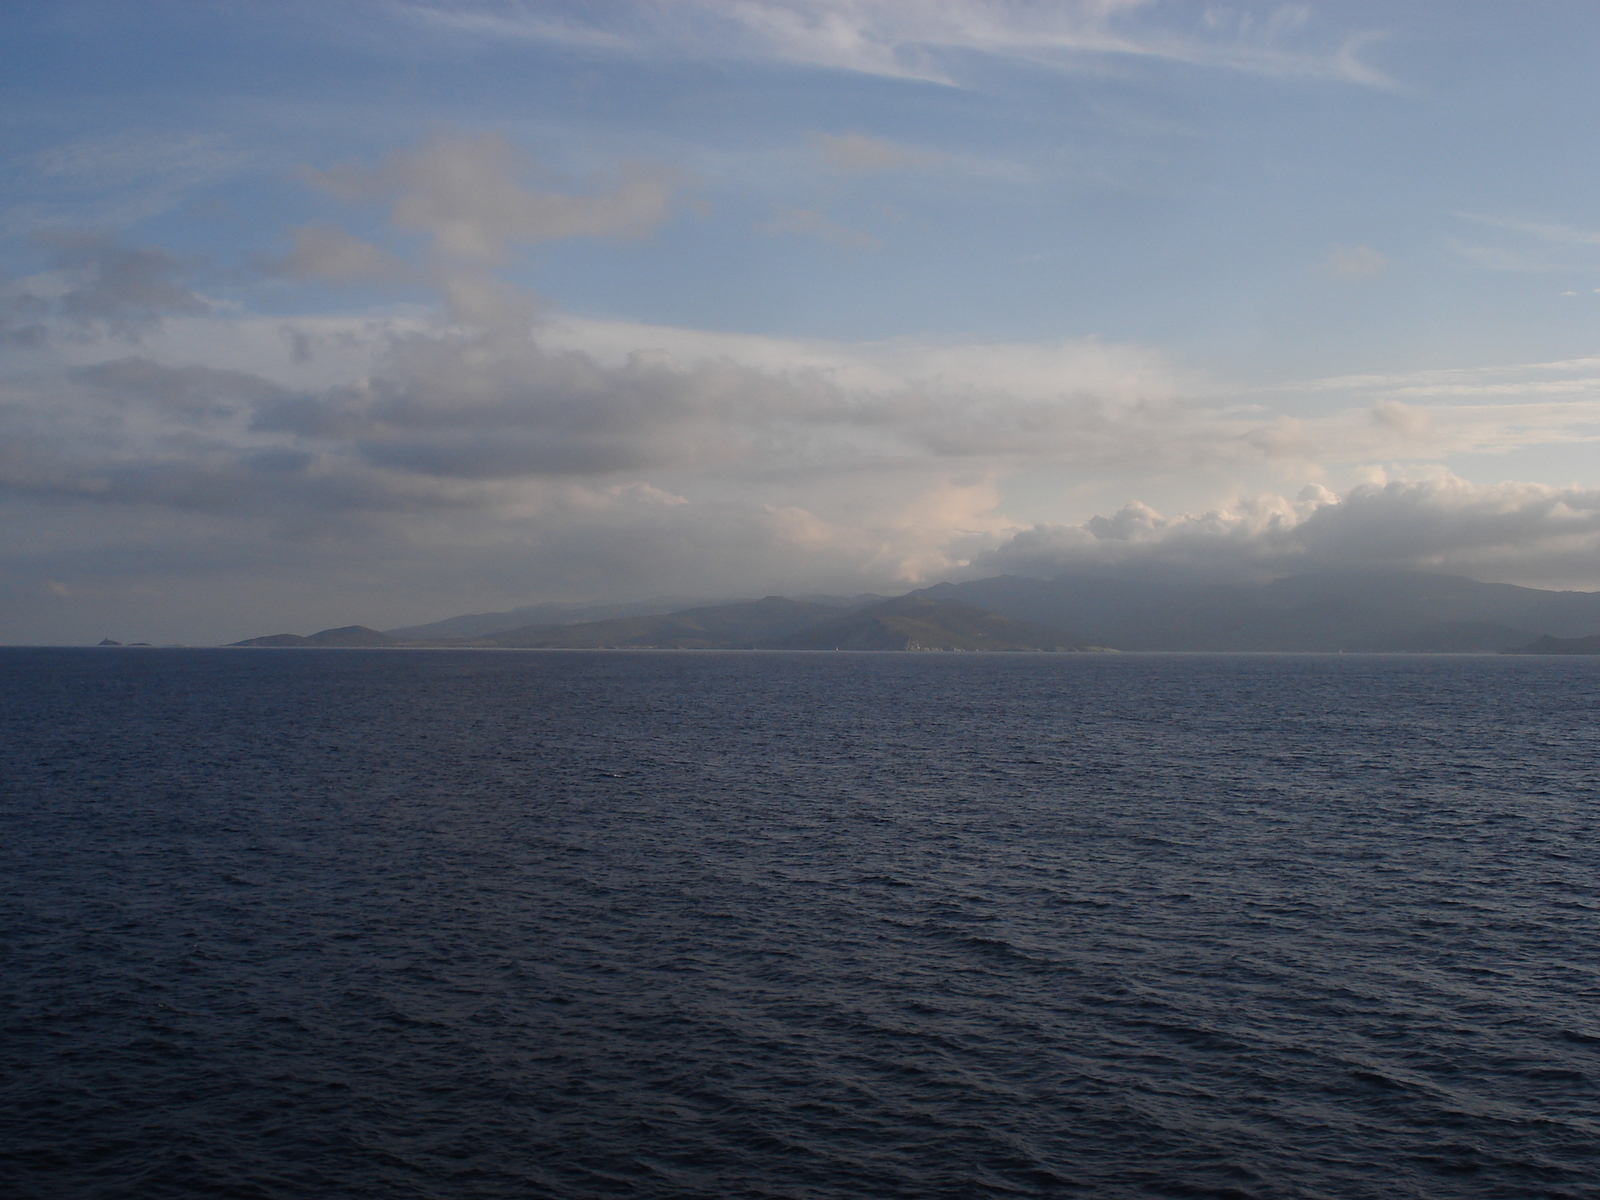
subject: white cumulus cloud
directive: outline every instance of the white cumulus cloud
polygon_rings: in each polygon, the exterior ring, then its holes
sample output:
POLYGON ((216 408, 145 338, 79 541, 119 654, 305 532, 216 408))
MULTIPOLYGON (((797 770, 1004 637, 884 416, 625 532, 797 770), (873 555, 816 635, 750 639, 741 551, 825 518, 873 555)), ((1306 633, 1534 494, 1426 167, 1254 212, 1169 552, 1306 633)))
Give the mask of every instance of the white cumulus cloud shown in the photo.
POLYGON ((1166 517, 1139 503, 1079 525, 1042 525, 1018 533, 997 550, 978 556, 970 571, 978 575, 1006 572, 1048 577, 1077 569, 1104 569, 1224 579, 1269 578, 1315 570, 1376 567, 1418 568, 1555 586, 1600 585, 1600 490, 1517 483, 1478 485, 1439 471, 1430 478, 1361 484, 1341 496, 1313 485, 1292 499, 1270 494, 1245 498, 1224 509, 1166 517))

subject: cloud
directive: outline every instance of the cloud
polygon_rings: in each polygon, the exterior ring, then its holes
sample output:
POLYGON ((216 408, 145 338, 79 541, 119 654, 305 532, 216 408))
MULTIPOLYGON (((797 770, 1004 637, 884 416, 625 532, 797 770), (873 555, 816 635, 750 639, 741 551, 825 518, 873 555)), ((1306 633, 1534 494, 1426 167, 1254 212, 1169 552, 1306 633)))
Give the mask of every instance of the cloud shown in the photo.
POLYGON ((0 217, 0 229, 13 234, 31 233, 41 226, 121 227, 170 211, 201 190, 236 176, 249 160, 222 135, 200 132, 152 133, 129 130, 114 135, 80 138, 12 159, 6 164, 10 194, 20 200, 7 206, 0 217))
MULTIPOLYGON (((247 370, 145 356, 108 358, 59 372, 0 381, 0 489, 10 505, 42 512, 94 509, 89 527, 122 528, 121 512, 154 517, 139 538, 178 539, 181 530, 236 527, 241 543, 223 556, 244 572, 264 542, 336 541, 367 562, 388 539, 426 544, 489 577, 515 552, 548 592, 623 595, 633 587, 659 591, 674 580, 702 594, 713 578, 731 590, 909 585, 934 577, 1001 536, 994 479, 996 463, 1072 451, 1080 413, 1103 430, 1118 424, 1116 393, 1161 388, 1156 362, 1136 351, 1093 343, 1029 355, 1021 348, 948 347, 928 357, 898 343, 864 351, 852 365, 837 350, 759 347, 734 339, 681 359, 661 349, 595 353, 541 342, 537 329, 498 319, 480 326, 347 331, 381 343, 359 375, 329 386, 299 387, 247 370), (966 379, 1005 378, 1001 368, 1059 390, 1064 374, 1107 395, 1071 401, 977 393, 966 379), (907 378, 933 366, 940 377, 907 378)), ((172 332, 160 345, 226 347, 237 318, 194 317, 211 335, 172 332)), ((72 584, 73 571, 49 555, 45 577, 72 584)), ((293 363, 274 323, 263 321, 264 334, 293 363)))
POLYGON ((1452 250, 1470 265, 1483 270, 1538 273, 1565 272, 1572 270, 1572 264, 1555 260, 1546 255, 1529 254, 1521 250, 1498 246, 1490 246, 1454 239, 1450 244, 1452 250))
POLYGON ((1391 265, 1390 260, 1370 246, 1359 245, 1352 247, 1339 247, 1324 264, 1324 268, 1329 274, 1343 278, 1352 279, 1369 277, 1381 273, 1391 265))
MULTIPOLYGON (((241 637, 285 626, 300 612, 306 629, 350 621, 399 624, 477 605, 487 596, 622 599, 644 594, 894 590, 952 577, 1084 567, 1236 577, 1348 565, 1415 565, 1525 581, 1595 583, 1600 495, 1517 483, 1484 489, 1441 474, 1350 490, 1247 498, 1212 512, 1171 517, 1138 503, 1083 523, 1018 530, 1003 509, 1001 483, 1022 473, 1067 482, 1120 468, 1143 480, 1196 467, 1235 471, 1270 462, 1361 462, 1412 448, 1597 435, 1596 362, 1316 382, 1347 405, 1326 418, 1291 421, 1267 411, 1184 398, 1192 381, 1147 350, 1088 341, 1047 347, 889 343, 849 346, 604 325, 321 327, 320 338, 376 341, 370 359, 333 384, 297 385, 255 371, 160 358, 174 345, 225 348, 250 322, 218 314, 180 319, 141 353, 0 381, 0 492, 13 513, 7 573, 33 590, 17 604, 104 603, 107 612, 146 611, 160 638, 241 637), (177 625, 184 588, 240 615, 276 596, 266 626, 221 627, 195 603, 188 627, 177 625), (167 606, 130 597, 146 587, 167 606), (282 595, 274 571, 298 586, 282 595)), ((260 338, 296 371, 271 319, 260 319, 260 338)))
POLYGON ((1456 212, 1454 216, 1509 236, 1510 245, 1486 245, 1473 241, 1456 240, 1451 244, 1456 253, 1477 267, 1492 270, 1527 272, 1561 272, 1593 267, 1592 247, 1600 246, 1600 232, 1557 222, 1504 217, 1470 212, 1456 212))
POLYGON ((166 412, 192 417, 206 417, 237 411, 237 405, 279 401, 292 393, 288 389, 250 373, 194 365, 172 368, 139 356, 99 362, 70 372, 70 378, 95 388, 116 404, 131 401, 149 403, 166 412))
POLYGON ((758 231, 768 235, 791 233, 814 237, 829 244, 848 249, 881 250, 882 242, 868 233, 840 225, 815 210, 793 209, 782 211, 771 220, 757 226, 758 231))
POLYGON ((528 188, 516 178, 532 170, 531 162, 502 135, 487 134, 438 134, 414 149, 395 151, 374 169, 348 165, 303 172, 309 183, 347 201, 373 200, 391 205, 391 222, 397 229, 429 235, 436 253, 453 261, 491 265, 501 262, 509 245, 581 237, 639 238, 668 220, 678 177, 671 171, 627 161, 610 174, 591 177, 587 191, 572 193, 528 188))
POLYGON ((1432 569, 1480 577, 1593 584, 1600 573, 1600 490, 1549 487, 1526 483, 1476 485, 1440 471, 1432 478, 1376 482, 1355 487, 1340 497, 1320 487, 1308 488, 1293 500, 1280 495, 1255 496, 1211 512, 1166 517, 1139 503, 1080 525, 1042 525, 1018 534, 996 550, 978 557, 966 573, 975 576, 1004 572, 1050 577, 1072 570, 1111 570, 1230 579, 1266 578, 1314 570, 1381 567, 1432 569))
POLYGON ((1154 6, 1142 0, 1066 0, 1046 5, 1017 0, 938 0, 910 5, 899 0, 687 0, 665 5, 635 0, 574 10, 536 6, 415 0, 404 12, 429 27, 479 39, 550 42, 628 56, 766 61, 947 85, 961 83, 976 59, 995 58, 1028 62, 1045 69, 1076 70, 1095 58, 1165 61, 1276 77, 1326 79, 1366 86, 1389 86, 1387 79, 1361 57, 1376 35, 1368 32, 1318 40, 1305 8, 1285 5, 1266 16, 1208 6, 1154 6))
MULTIPOLYGON (((736 597, 813 591, 906 590, 955 566, 951 531, 886 512, 871 519, 834 520, 801 506, 731 497, 694 498, 639 482, 604 486, 567 480, 522 490, 517 504, 497 510, 436 508, 389 514, 372 510, 265 520, 258 511, 168 510, 157 523, 135 506, 40 505, 8 544, 7 571, 0 579, 0 619, 12 638, 29 629, 75 642, 129 629, 128 640, 221 642, 281 629, 309 630, 356 622, 388 627, 459 612, 492 598, 491 606, 509 607, 534 595, 576 600, 671 595, 736 597)), ((948 516, 953 511, 943 488, 901 489, 907 506, 948 516)))
POLYGON ((1422 397, 1437 402, 1482 401, 1492 399, 1533 401, 1559 396, 1600 394, 1600 357, 1584 358, 1478 367, 1425 370, 1388 375, 1378 374, 1328 377, 1293 385, 1293 389, 1311 393, 1345 393, 1356 403, 1385 398, 1398 398, 1411 402, 1422 397))
POLYGON ((1457 217, 1492 227, 1533 237, 1545 241, 1600 246, 1600 231, 1579 228, 1559 223, 1500 217, 1459 211, 1457 217))
POLYGON ((309 441, 338 441, 372 465, 410 474, 468 479, 522 478, 545 475, 597 475, 654 468, 705 465, 745 452, 751 415, 769 405, 792 408, 804 403, 804 387, 793 381, 773 380, 731 364, 711 362, 687 367, 643 353, 619 368, 605 369, 583 354, 543 352, 531 338, 493 331, 487 334, 418 335, 398 340, 373 379, 316 396, 286 399, 261 407, 251 425, 256 432, 287 433, 309 441))
POLYGON ((316 223, 289 231, 293 244, 290 252, 280 259, 264 261, 261 265, 265 273, 296 279, 315 279, 335 284, 396 282, 410 277, 413 273, 405 262, 393 254, 330 223, 316 223))
POLYGON ((1373 405, 1371 412, 1373 420, 1379 425, 1406 435, 1417 437, 1425 436, 1433 431, 1433 421, 1428 413, 1395 400, 1383 400, 1373 405))
POLYGON ((832 169, 846 173, 865 173, 925 167, 941 162, 942 156, 901 146, 885 140, 857 133, 836 135, 814 131, 807 139, 832 169))
POLYGON ((158 248, 124 246, 108 235, 94 232, 57 230, 35 234, 35 241, 49 250, 53 271, 16 282, 0 292, 0 337, 23 344, 39 344, 51 333, 46 322, 103 329, 125 339, 136 339, 169 316, 203 314, 210 310, 209 304, 184 284, 184 278, 198 265, 197 260, 177 256, 158 248))
POLYGON ((255 371, 168 358, 241 337, 255 325, 225 317, 189 318, 211 329, 151 342, 152 355, 106 359, 11 385, 0 414, 0 431, 32 447, 0 480, 18 494, 194 506, 219 496, 231 510, 257 501, 273 512, 324 507, 515 507, 519 489, 544 481, 593 480, 596 486, 669 480, 700 495, 737 493, 766 504, 781 489, 788 505, 833 512, 844 477, 877 473, 898 486, 968 471, 988 480, 1021 473, 1281 470, 1306 476, 1334 467, 1600 440, 1600 359, 1509 368, 1311 381, 1297 393, 1318 396, 1322 415, 1290 417, 1283 406, 1221 402, 1215 384, 1185 374, 1148 349, 1087 340, 1053 346, 940 345, 911 340, 849 346, 590 322, 530 324, 491 291, 482 323, 319 326, 330 359, 311 372, 272 320, 241 342, 257 357, 272 351, 284 372, 328 381, 291 385, 255 371), (259 464, 299 463, 317 488, 267 487, 259 464), (208 463, 205 479, 244 469, 238 496, 204 486, 183 464, 189 455, 208 463), (150 482, 167 470, 187 481, 166 491, 150 482))
MULTIPOLYGON (((101 578, 120 561, 129 587, 205 569, 256 580, 275 562, 333 595, 338 578, 386 579, 375 604, 445 572, 526 598, 615 598, 666 591, 886 590, 974 571, 1118 568, 1257 573, 1369 561, 1575 578, 1596 549, 1592 493, 1518 485, 1482 490, 1440 474, 1346 493, 1254 497, 1206 514, 1168 517, 1140 503, 1083 523, 1019 530, 1001 500, 1031 486, 1057 500, 1084 482, 1209 473, 1211 478, 1318 478, 1333 469, 1600 439, 1600 360, 1311 381, 1270 391, 1225 388, 1147 348, 1085 339, 1048 345, 983 345, 912 338, 854 345, 556 318, 489 270, 518 243, 568 236, 634 236, 666 217, 672 187, 618 170, 571 192, 525 186, 525 165, 501 139, 447 135, 367 169, 344 168, 313 177, 336 195, 389 205, 395 226, 430 241, 416 279, 439 290, 441 312, 282 320, 212 309, 188 284, 191 261, 89 234, 53 235, 54 269, 10 288, 14 332, 45 330, 26 372, 0 378, 0 493, 18 520, 8 564, 51 602, 114 592, 101 578), (117 338, 141 338, 136 357, 117 338)), ((404 269, 396 257, 331 225, 302 226, 277 271, 331 281, 376 281, 404 269)), ((814 211, 798 210, 772 230, 861 242, 814 211)), ((381 609, 347 619, 399 623, 438 612, 381 609)))

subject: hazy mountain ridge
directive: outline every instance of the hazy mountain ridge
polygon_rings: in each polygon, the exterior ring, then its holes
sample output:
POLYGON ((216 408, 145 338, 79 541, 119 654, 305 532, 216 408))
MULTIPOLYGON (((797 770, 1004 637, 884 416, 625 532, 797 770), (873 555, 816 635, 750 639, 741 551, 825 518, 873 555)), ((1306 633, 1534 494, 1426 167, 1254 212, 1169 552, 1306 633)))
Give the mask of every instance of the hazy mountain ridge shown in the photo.
MULTIPOLYGON (((649 600, 608 604, 559 603, 528 605, 505 611, 459 615, 424 624, 393 628, 383 632, 401 640, 479 638, 536 626, 565 626, 632 617, 659 617, 704 608, 734 605, 747 601, 707 597, 658 597, 649 600)), ((809 594, 791 598, 832 609, 851 608, 889 598, 869 593, 847 597, 809 594)))
POLYGON ((275 634, 230 644, 231 647, 277 648, 312 648, 321 647, 338 648, 395 647, 418 643, 406 641, 364 626, 355 625, 326 630, 307 636, 288 634, 275 634))
POLYGON ((939 600, 913 593, 796 631, 790 635, 759 643, 759 648, 788 649, 895 650, 1076 651, 1087 647, 1064 632, 1013 619, 971 605, 939 600))
POLYGON ((1551 655, 1600 655, 1600 635, 1567 639, 1557 638, 1546 635, 1529 644, 1506 652, 1516 654, 1551 655))
POLYGON ((1600 593, 1555 592, 1419 572, 1371 571, 1290 576, 1267 584, 1218 585, 1072 576, 1049 580, 1010 576, 930 587, 919 594, 973 604, 1017 619, 1073 630, 1093 643, 1129 650, 1424 652, 1493 652, 1521 646, 1542 635, 1581 636, 1600 631, 1600 593))
MULTIPOLYGON (((349 626, 305 637, 282 634, 235 643, 242 646, 489 646, 539 648, 698 648, 1067 650, 1095 646, 1127 650, 1472 653, 1476 652, 1587 653, 1582 650, 1533 648, 1540 638, 1556 642, 1600 635, 1600 593, 1555 592, 1421 572, 1369 571, 1291 576, 1265 584, 1205 584, 1074 576, 1049 580, 1010 576, 935 586, 900 597, 780 597, 592 620, 533 623, 473 636, 427 636, 349 626)), ((480 614, 408 629, 440 628, 491 614, 480 614)))
POLYGON ((966 605, 912 594, 850 609, 841 617, 839 607, 773 596, 756 601, 691 609, 674 613, 615 618, 581 623, 532 625, 475 638, 406 639, 358 626, 325 631, 306 637, 282 633, 233 644, 245 648, 381 647, 465 647, 600 649, 606 648, 705 649, 1036 650, 1072 650, 1085 648, 1067 634, 966 605))
POLYGON ((687 609, 734 602, 724 599, 705 597, 657 597, 649 600, 610 604, 539 604, 518 607, 507 611, 465 614, 427 623, 384 630, 388 636, 405 639, 444 639, 484 637, 510 630, 538 625, 557 626, 639 616, 654 616, 679 612, 687 609))
POLYGON ((836 615, 836 608, 774 596, 755 601, 693 609, 666 615, 630 617, 563 626, 531 626, 497 634, 483 640, 504 647, 541 648, 674 648, 691 649, 726 648, 764 638, 779 637, 836 615))
POLYGON ((1066 634, 962 604, 909 595, 849 609, 842 617, 836 607, 774 596, 740 604, 709 607, 653 617, 635 617, 563 626, 535 626, 494 635, 481 641, 505 647, 541 648, 820 649, 921 650, 1062 650, 1083 648, 1066 634))

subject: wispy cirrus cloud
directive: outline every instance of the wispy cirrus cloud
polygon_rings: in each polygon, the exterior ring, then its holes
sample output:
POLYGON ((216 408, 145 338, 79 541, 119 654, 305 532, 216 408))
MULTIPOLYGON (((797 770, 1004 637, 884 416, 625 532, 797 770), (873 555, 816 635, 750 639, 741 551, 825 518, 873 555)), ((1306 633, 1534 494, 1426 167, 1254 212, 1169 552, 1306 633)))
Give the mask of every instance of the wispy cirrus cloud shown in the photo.
POLYGON ((1387 374, 1360 374, 1328 377, 1280 387, 1276 391, 1341 392, 1355 399, 1426 398, 1440 403, 1463 402, 1493 397, 1531 401, 1555 395, 1581 394, 1600 398, 1600 357, 1476 367, 1425 370, 1387 374))
POLYGON ((1600 246, 1600 231, 1581 228, 1557 222, 1542 221, 1466 212, 1457 212, 1455 216, 1480 224, 1546 241, 1586 245, 1600 246))
POLYGON ((1451 215, 1501 235, 1501 240, 1490 244, 1474 240, 1456 239, 1451 244, 1457 254, 1472 265, 1489 270, 1538 273, 1567 271, 1577 268, 1592 268, 1595 264, 1594 248, 1600 248, 1600 232, 1558 221, 1512 217, 1462 211, 1451 215))
POLYGON ((758 231, 767 235, 796 234, 814 237, 824 242, 844 249, 875 250, 882 247, 880 239, 866 232, 839 224, 815 209, 788 209, 780 212, 771 219, 758 225, 758 231))
POLYGON ((807 139, 829 167, 846 174, 857 174, 921 168, 947 161, 947 156, 920 150, 857 132, 838 134, 814 132, 807 139))
POLYGON ((498 0, 464 3, 414 0, 403 11, 429 26, 473 37, 555 43, 594 51, 640 56, 767 61, 948 85, 963 83, 973 56, 1028 62, 1047 69, 1074 70, 1097 58, 1150 59, 1270 76, 1324 79, 1365 86, 1390 87, 1389 79, 1362 58, 1362 51, 1379 35, 1369 31, 1332 37, 1318 33, 1305 6, 1284 4, 1264 14, 1218 6, 1169 5, 1143 0, 1079 0, 1040 5, 1019 0, 931 0, 911 5, 900 0, 632 0, 595 7, 498 0))
POLYGON ((43 226, 124 226, 170 211, 207 188, 236 175, 249 164, 249 156, 226 137, 207 131, 130 132, 82 137, 14 158, 6 164, 11 193, 17 199, 0 212, 0 232, 12 235, 32 232, 43 226))

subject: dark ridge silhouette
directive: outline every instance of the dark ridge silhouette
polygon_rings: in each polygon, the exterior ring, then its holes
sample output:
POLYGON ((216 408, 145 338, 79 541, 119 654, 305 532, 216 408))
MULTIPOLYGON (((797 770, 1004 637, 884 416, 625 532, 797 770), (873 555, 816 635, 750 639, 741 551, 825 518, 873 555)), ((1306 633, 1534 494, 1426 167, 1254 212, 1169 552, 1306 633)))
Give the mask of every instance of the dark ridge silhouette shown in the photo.
POLYGON ((835 607, 771 596, 756 601, 694 609, 667 615, 629 617, 570 625, 536 625, 491 635, 480 642, 507 647, 538 648, 724 648, 782 636, 838 614, 835 607))
POLYGON ((446 639, 479 638, 535 626, 571 625, 620 618, 669 614, 692 608, 730 602, 706 598, 657 597, 649 600, 601 605, 552 603, 523 606, 508 611, 465 614, 423 624, 395 628, 383 631, 393 637, 409 640, 437 641, 446 639))
MULTIPOLYGON (((410 641, 421 640, 431 642, 469 638, 491 638, 496 635, 538 627, 569 626, 630 617, 657 617, 748 603, 741 600, 715 600, 704 598, 660 597, 652 600, 596 605, 554 603, 525 606, 507 611, 460 615, 433 622, 386 630, 390 636, 410 641)), ((861 594, 856 596, 806 595, 791 598, 801 602, 815 604, 837 611, 882 601, 889 597, 873 594, 861 594)))
POLYGON ((1600 593, 1555 592, 1409 570, 1310 573, 1261 584, 1207 584, 1074 575, 1051 580, 1006 576, 955 584, 941 584, 891 600, 868 596, 795 599, 782 597, 596 620, 543 622, 467 637, 404 637, 356 625, 305 636, 281 634, 234 643, 248 647, 389 646, 560 648, 716 648, 1034 650, 1073 650, 1088 646, 1138 651, 1477 653, 1591 653, 1584 649, 1532 649, 1542 635, 1555 643, 1600 637, 1600 593))
POLYGON ((919 594, 971 604, 1017 619, 1073 631, 1093 643, 1130 650, 1241 651, 1496 652, 1519 646, 1542 634, 1572 637, 1600 632, 1600 593, 1547 591, 1424 572, 1388 570, 1312 573, 1261 584, 1218 585, 1075 575, 1046 580, 1009 576, 930 587, 919 594))
POLYGON ((280 634, 250 639, 230 644, 231 647, 276 648, 299 647, 307 648, 322 647, 390 647, 414 644, 364 626, 355 625, 322 631, 306 637, 289 634, 280 634))
POLYGON ((770 638, 755 643, 762 648, 832 650, 1073 651, 1086 649, 1082 642, 1059 630, 1017 620, 965 604, 934 599, 914 593, 859 610, 777 638, 770 638))

